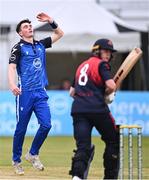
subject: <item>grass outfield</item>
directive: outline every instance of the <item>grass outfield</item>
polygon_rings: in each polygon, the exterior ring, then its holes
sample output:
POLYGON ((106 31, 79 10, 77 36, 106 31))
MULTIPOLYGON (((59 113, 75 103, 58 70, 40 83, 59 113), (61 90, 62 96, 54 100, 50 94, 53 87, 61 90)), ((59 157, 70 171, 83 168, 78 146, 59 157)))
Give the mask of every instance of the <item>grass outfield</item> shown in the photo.
MULTIPOLYGON (((71 179, 69 175, 68 174, 70 167, 72 152, 72 150, 75 146, 74 142, 72 137, 48 137, 41 149, 40 158, 46 168, 43 172, 40 172, 36 170, 28 163, 24 160, 24 155, 29 147, 33 138, 31 137, 26 137, 24 144, 22 160, 22 163, 25 171, 25 175, 23 176, 16 176, 13 171, 13 169, 11 165, 11 158, 12 152, 11 154, 12 144, 12 138, 10 137, 0 137, 0 180, 4 179, 15 180, 33 180, 56 179, 58 180, 71 179)), ((102 160, 103 162, 102 156, 104 148, 104 144, 100 139, 99 137, 93 137, 93 142, 96 146, 95 151, 95 155, 90 169, 89 178, 87 179, 97 179, 102 179, 103 175, 103 169, 102 160)), ((148 152, 149 148, 149 137, 143 137, 143 151, 142 149, 143 155, 143 179, 149 179, 149 156, 148 152)), ((135 147, 134 150, 134 174, 136 179, 137 179, 136 172, 136 156, 135 147)), ((127 180, 127 157, 125 157, 125 177, 127 180)), ((125 137, 125 146, 127 147, 127 143, 125 137)), ((136 137, 134 140, 134 146, 136 143, 136 137)), ((127 152, 127 148, 126 149, 127 152)))

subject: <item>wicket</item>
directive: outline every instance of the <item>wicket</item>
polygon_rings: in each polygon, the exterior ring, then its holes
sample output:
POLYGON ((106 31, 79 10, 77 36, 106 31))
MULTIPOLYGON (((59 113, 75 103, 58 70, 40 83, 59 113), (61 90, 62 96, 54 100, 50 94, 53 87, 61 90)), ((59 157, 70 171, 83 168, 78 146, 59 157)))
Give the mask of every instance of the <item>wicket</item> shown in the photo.
POLYGON ((128 178, 129 180, 133 180, 133 129, 136 129, 137 131, 137 160, 138 176, 138 180, 142 180, 142 127, 138 125, 122 125, 118 128, 120 128, 120 168, 119 179, 122 180, 124 179, 124 129, 128 129, 128 178))

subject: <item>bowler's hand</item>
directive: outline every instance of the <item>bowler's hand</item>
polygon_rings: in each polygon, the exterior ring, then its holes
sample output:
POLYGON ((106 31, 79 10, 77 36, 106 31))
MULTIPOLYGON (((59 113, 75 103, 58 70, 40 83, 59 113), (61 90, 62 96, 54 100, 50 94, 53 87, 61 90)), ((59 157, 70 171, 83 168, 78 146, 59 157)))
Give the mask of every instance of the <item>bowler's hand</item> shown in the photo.
POLYGON ((43 22, 47 22, 52 23, 53 22, 53 18, 52 18, 48 15, 42 12, 43 13, 39 13, 36 17, 37 17, 38 21, 43 22))
POLYGON ((21 94, 21 91, 16 85, 12 85, 10 88, 13 94, 16 96, 21 94))
POLYGON ((106 94, 104 98, 106 103, 107 104, 108 104, 112 103, 115 98, 116 93, 114 92, 110 93, 112 94, 107 95, 106 94))

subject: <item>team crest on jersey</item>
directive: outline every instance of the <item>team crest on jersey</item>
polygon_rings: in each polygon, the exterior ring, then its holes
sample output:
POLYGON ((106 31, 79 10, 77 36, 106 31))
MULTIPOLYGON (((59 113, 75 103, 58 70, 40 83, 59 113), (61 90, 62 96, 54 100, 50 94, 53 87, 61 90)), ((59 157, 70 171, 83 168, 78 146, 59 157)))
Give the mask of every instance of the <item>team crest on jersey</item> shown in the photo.
POLYGON ((33 65, 34 67, 38 69, 41 68, 42 63, 41 62, 40 58, 36 58, 35 60, 34 58, 33 65))

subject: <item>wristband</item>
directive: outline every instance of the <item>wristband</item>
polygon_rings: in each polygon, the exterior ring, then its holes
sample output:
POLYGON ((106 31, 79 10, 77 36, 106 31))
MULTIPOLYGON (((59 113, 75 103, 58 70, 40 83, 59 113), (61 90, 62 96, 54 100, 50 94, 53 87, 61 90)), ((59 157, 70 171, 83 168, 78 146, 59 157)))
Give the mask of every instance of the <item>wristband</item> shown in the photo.
POLYGON ((52 28, 52 29, 56 29, 58 26, 58 24, 53 20, 52 24, 51 22, 50 25, 52 28))

